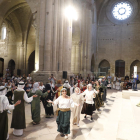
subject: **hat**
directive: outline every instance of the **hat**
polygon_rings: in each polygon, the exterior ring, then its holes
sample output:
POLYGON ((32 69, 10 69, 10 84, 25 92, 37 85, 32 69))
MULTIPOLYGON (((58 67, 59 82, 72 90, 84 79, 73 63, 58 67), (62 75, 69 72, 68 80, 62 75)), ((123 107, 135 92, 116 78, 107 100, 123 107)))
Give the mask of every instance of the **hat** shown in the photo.
POLYGON ((17 84, 20 85, 24 85, 25 83, 21 81, 17 84))

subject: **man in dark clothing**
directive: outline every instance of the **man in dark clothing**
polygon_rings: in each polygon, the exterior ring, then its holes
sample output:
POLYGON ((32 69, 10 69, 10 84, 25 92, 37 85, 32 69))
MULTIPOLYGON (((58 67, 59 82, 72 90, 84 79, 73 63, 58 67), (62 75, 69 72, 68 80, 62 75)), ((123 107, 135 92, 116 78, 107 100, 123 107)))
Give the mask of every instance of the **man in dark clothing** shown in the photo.
POLYGON ((106 102, 107 90, 107 83, 105 79, 105 77, 103 77, 101 82, 101 86, 103 89, 104 93, 102 97, 104 102, 105 100, 106 102))
POLYGON ((30 91, 31 90, 27 83, 26 82, 24 89, 26 91, 27 95, 30 91))
POLYGON ((129 76, 127 74, 125 77, 125 80, 129 80, 129 76))

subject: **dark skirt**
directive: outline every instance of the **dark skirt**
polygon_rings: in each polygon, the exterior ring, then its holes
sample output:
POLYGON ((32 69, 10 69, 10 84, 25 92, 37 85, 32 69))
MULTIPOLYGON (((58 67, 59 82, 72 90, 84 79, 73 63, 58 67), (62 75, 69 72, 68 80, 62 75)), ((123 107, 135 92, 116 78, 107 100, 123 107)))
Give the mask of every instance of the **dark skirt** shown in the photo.
POLYGON ((95 104, 90 104, 84 103, 83 106, 81 113, 82 114, 92 115, 93 111, 95 111, 95 104))
POLYGON ((65 134, 70 134, 70 121, 71 111, 64 112, 60 111, 59 111, 56 121, 58 126, 58 130, 57 131, 62 133, 65 134))
POLYGON ((0 113, 0 139, 2 140, 6 140, 7 139, 8 129, 8 118, 7 111, 2 112, 4 113, 0 113))
POLYGON ((45 106, 45 110, 46 116, 49 116, 54 115, 53 106, 52 105, 49 107, 45 106))

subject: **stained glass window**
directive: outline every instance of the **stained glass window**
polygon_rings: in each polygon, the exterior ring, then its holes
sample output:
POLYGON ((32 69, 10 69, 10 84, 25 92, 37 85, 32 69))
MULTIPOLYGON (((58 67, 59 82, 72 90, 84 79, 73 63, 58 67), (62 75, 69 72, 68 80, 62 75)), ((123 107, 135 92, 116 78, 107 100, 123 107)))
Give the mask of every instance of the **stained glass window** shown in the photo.
POLYGON ((133 9, 131 4, 127 2, 119 2, 121 3, 117 3, 114 7, 112 12, 114 17, 118 20, 124 20, 130 17, 132 13, 133 9))

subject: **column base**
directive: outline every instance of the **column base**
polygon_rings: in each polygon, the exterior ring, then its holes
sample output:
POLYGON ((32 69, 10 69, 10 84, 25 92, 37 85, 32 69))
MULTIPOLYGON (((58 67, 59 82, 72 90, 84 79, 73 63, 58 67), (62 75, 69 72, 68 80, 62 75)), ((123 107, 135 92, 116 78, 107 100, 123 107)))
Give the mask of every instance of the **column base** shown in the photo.
MULTIPOLYGON (((59 72, 55 71, 33 71, 31 74, 32 77, 34 81, 39 82, 43 82, 45 84, 49 82, 48 78, 51 76, 52 73, 56 79, 56 81, 57 83, 57 80, 61 80, 62 82, 63 83, 65 79, 63 79, 63 71, 57 71, 59 72)), ((73 74, 71 72, 67 72, 67 79, 69 80, 71 75, 73 74)))

